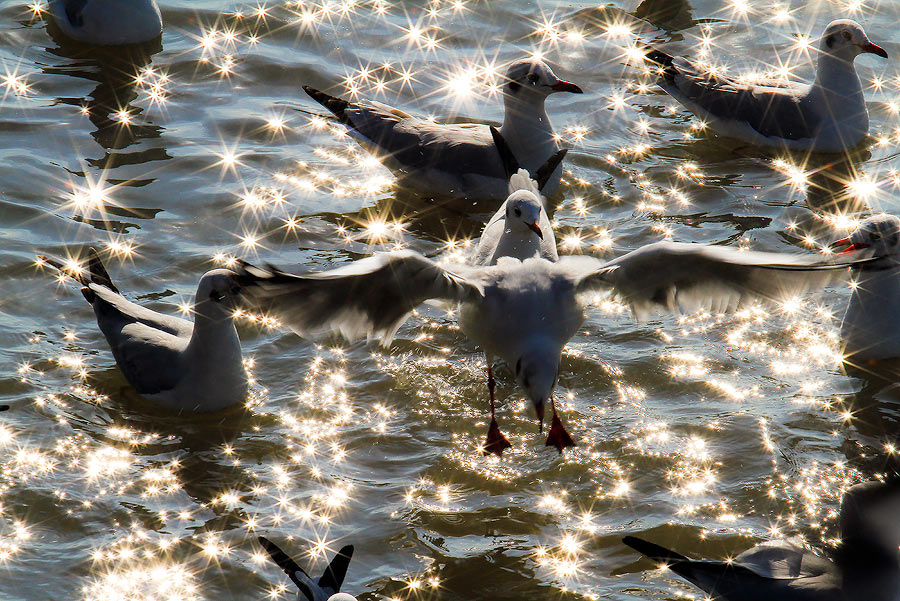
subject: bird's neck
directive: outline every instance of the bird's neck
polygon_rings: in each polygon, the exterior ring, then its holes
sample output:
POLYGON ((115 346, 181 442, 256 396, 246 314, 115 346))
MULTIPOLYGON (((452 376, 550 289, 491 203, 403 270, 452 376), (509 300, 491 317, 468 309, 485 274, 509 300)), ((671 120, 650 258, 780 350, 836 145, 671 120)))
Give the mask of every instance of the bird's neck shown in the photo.
MULTIPOLYGON (((523 92, 519 97, 508 93, 504 97, 505 110, 504 121, 500 133, 514 151, 522 166, 531 169, 537 168, 525 166, 526 159, 520 155, 523 151, 528 154, 535 145, 546 146, 548 142, 553 144, 553 131, 545 109, 545 96, 534 93, 523 92)), ((541 160, 546 160, 553 152, 549 152, 541 160)), ((545 149, 541 148, 542 154, 545 149)))
POLYGON ((826 53, 820 55, 817 67, 815 85, 822 93, 824 98, 840 97, 844 101, 850 99, 862 101, 863 97, 862 86, 853 61, 855 57, 847 58, 826 53))
POLYGON ((208 301, 203 308, 195 311, 194 325, 190 341, 186 349, 186 354, 193 357, 196 364, 217 365, 223 368, 227 365, 241 364, 241 350, 240 341, 230 313, 224 307, 216 306, 211 308, 208 301))

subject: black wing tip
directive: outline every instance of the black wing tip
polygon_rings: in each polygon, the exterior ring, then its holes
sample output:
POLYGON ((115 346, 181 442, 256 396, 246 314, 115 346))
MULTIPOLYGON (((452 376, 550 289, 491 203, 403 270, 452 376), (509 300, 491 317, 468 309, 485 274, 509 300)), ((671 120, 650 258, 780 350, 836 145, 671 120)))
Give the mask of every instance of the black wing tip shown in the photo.
POLYGON ((539 190, 543 190, 550 178, 562 161, 568 152, 568 148, 562 148, 549 157, 545 163, 537 170, 534 178, 538 186, 539 190))
POLYGON ((290 576, 295 571, 300 568, 295 561, 286 554, 282 549, 265 537, 259 536, 257 540, 269 555, 272 560, 284 571, 290 576))
POLYGON ((113 283, 98 253, 95 248, 91 247, 88 250, 88 269, 90 276, 90 282, 104 286, 116 293, 121 293, 113 283))
POLYGON ((345 112, 350 105, 348 101, 328 94, 322 91, 307 85, 302 85, 303 90, 313 99, 331 112, 340 122, 349 127, 355 129, 355 126, 345 112))
POLYGON ((520 169, 520 164, 505 139, 497 128, 493 126, 489 126, 490 131, 505 171, 507 179, 511 178, 520 169))
POLYGON ((631 535, 623 537, 622 542, 642 554, 656 561, 672 562, 689 561, 687 557, 664 547, 637 537, 631 535))
POLYGON ((340 549, 331 561, 320 579, 317 583, 323 588, 332 590, 336 593, 339 592, 345 578, 353 553, 354 549, 353 545, 346 545, 340 549))
POLYGON ((10 409, 10 406, 8 405, 0 405, 0 412, 6 411, 10 409))

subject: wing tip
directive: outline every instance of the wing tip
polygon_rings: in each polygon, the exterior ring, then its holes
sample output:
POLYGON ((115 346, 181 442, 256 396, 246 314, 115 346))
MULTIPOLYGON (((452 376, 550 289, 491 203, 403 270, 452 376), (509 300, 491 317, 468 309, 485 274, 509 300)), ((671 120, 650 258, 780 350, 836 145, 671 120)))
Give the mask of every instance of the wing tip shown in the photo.
POLYGON ((351 106, 349 101, 328 94, 316 88, 303 84, 302 89, 314 100, 330 111, 341 123, 355 130, 356 128, 345 111, 351 106))
POLYGON ((629 535, 622 538, 622 542, 633 549, 645 556, 656 561, 673 562, 687 561, 690 559, 676 552, 656 544, 634 536, 629 535))

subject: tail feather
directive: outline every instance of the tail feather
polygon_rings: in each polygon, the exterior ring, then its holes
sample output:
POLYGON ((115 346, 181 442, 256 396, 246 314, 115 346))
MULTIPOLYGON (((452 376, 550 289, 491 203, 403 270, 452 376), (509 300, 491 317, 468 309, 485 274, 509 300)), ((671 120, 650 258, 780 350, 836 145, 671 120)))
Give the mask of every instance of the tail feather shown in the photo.
POLYGON ((354 549, 353 545, 347 545, 340 549, 338 553, 332 560, 321 577, 318 581, 319 586, 327 591, 330 590, 332 595, 339 592, 345 578, 349 564, 351 560, 354 549))
POLYGON ((656 561, 671 563, 685 561, 689 561, 688 557, 651 542, 632 536, 627 536, 622 539, 623 543, 634 549, 644 555, 656 561))
POLYGON ((542 197, 537 183, 531 177, 528 171, 524 169, 519 169, 516 173, 511 176, 509 180, 508 190, 509 194, 513 193, 520 190, 526 190, 531 192, 540 199, 542 197))
POLYGON ((260 536, 258 540, 270 557, 289 577, 309 601, 313 601, 315 597, 312 590, 308 587, 307 583, 296 576, 298 572, 309 578, 305 571, 290 557, 276 545, 264 537, 260 536))
POLYGON ((343 99, 329 95, 313 87, 304 85, 303 88, 308 95, 330 111, 341 123, 351 128, 356 129, 356 127, 350 118, 345 112, 347 108, 351 106, 349 102, 343 99))

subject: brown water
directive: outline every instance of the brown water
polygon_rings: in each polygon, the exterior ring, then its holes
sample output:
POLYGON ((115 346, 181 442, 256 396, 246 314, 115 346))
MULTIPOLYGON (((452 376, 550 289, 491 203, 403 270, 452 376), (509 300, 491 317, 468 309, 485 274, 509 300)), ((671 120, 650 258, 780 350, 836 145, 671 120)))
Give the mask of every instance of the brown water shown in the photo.
MULTIPOLYGON (((172 312, 191 298, 199 275, 230 255, 315 271, 400 245, 434 256, 476 237, 497 203, 431 201, 393 186, 391 175, 321 118, 300 84, 387 101, 407 111, 442 118, 499 120, 503 113, 486 68, 540 50, 561 76, 583 86, 585 95, 550 98, 549 113, 569 152, 565 185, 553 200, 559 250, 611 256, 663 238, 804 253, 835 238, 854 218, 879 210, 897 211, 895 162, 900 136, 897 62, 866 55, 856 62, 868 90, 872 140, 852 158, 779 156, 707 135, 692 116, 623 63, 631 36, 602 24, 636 11, 632 4, 595 11, 588 4, 497 2, 162 3, 165 31, 160 42, 125 52, 94 53, 50 37, 44 20, 21 1, 0 3, 0 166, 0 237, 0 402, 12 407, 0 415, 0 590, 4 599, 292 599, 293 587, 252 542, 263 533, 311 565, 348 542, 357 546, 345 589, 366 599, 675 598, 692 587, 656 570, 619 542, 624 534, 639 534, 691 554, 723 558, 777 535, 800 535, 817 544, 832 537, 840 488, 892 468, 900 405, 883 379, 840 371, 836 330, 849 292, 839 287, 782 308, 636 322, 612 299, 600 298, 563 358, 559 384, 564 418, 579 445, 561 457, 546 447, 509 372, 499 372, 500 419, 515 446, 499 461, 477 453, 488 422, 483 358, 442 311, 427 306, 404 326, 388 350, 333 338, 312 342, 242 321, 240 331, 255 380, 248 409, 210 415, 172 415, 135 396, 121 377, 77 287, 35 267, 36 255, 75 256, 88 244, 105 249, 112 277, 131 299, 172 312)), ((640 30, 641 38, 676 53, 702 54, 739 72, 789 66, 800 80, 812 72, 794 34, 817 34, 832 17, 851 14, 894 57, 900 49, 892 40, 900 5, 888 2, 838 3, 753 4, 751 8, 696 1, 640 13, 660 25, 640 30)))

